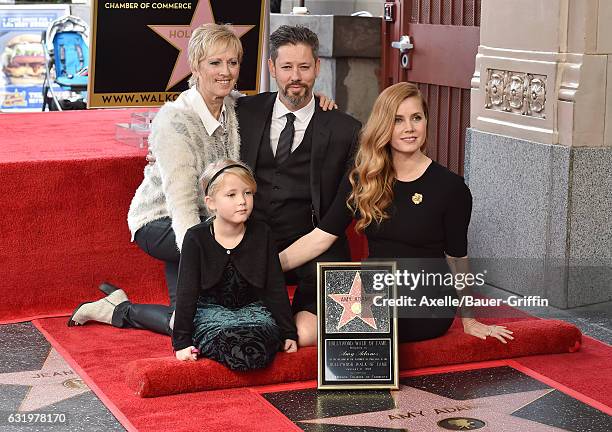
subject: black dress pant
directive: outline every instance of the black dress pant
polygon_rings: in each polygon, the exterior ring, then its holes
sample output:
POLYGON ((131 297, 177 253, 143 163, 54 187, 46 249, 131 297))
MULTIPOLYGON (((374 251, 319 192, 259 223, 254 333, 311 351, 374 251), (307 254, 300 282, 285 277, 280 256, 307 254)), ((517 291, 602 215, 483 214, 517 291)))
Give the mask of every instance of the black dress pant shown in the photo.
POLYGON ((171 335, 171 330, 169 324, 171 316, 175 308, 179 260, 180 262, 180 253, 176 245, 176 240, 169 216, 148 223, 137 231, 135 235, 135 241, 142 250, 154 258, 164 261, 165 265, 165 275, 170 301, 170 306, 151 304, 135 304, 128 301, 117 305, 113 313, 112 326, 123 328, 133 328, 146 329, 163 334, 171 335))

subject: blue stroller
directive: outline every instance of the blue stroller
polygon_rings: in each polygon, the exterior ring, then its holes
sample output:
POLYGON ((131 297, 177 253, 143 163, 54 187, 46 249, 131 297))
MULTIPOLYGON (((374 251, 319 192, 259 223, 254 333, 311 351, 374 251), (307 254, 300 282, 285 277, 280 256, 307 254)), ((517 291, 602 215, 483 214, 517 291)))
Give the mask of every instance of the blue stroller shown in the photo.
POLYGON ((89 32, 88 25, 80 18, 70 15, 54 20, 42 34, 42 42, 46 59, 46 75, 42 90, 43 96, 43 112, 48 105, 49 111, 58 111, 80 109, 86 109, 89 55, 89 32), (54 83, 60 86, 60 93, 54 83))

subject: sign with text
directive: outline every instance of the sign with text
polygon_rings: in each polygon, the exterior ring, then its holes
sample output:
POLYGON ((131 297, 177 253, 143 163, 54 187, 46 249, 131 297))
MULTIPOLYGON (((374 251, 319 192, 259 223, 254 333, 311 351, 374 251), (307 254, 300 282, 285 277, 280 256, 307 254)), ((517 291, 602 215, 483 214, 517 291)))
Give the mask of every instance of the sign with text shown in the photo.
POLYGON ((394 309, 384 301, 395 297, 395 285, 375 286, 376 275, 395 274, 395 262, 377 262, 357 263, 347 262, 345 263, 318 263, 318 389, 398 389, 398 354, 397 321, 394 309))
POLYGON ((237 86, 240 91, 247 94, 258 94, 264 36, 265 0, 189 0, 176 2, 159 0, 149 1, 117 1, 93 0, 92 11, 92 39, 88 107, 121 107, 158 106, 175 99, 183 91, 187 89, 190 72, 187 54, 187 47, 192 31, 204 23, 229 24, 242 43, 244 54, 237 86))

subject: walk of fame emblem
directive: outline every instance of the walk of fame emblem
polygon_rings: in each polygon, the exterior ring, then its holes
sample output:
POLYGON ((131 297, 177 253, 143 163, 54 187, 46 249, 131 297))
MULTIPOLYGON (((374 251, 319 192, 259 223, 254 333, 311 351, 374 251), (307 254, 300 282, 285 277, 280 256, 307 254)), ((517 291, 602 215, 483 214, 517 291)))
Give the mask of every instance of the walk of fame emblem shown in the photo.
POLYGON ((485 426, 485 422, 477 419, 462 417, 454 417, 441 420, 436 424, 442 428, 448 430, 460 431, 461 430, 474 430, 479 429, 485 426))
POLYGON ((62 385, 67 388, 72 389, 89 389, 87 385, 84 382, 84 381, 79 378, 72 378, 74 379, 69 379, 63 382, 62 385))
POLYGON ((380 286, 374 282, 380 280, 381 276, 395 271, 395 262, 373 263, 318 263, 319 379, 319 389, 358 388, 397 388, 397 327, 394 310, 386 301, 395 297, 395 286, 380 286))

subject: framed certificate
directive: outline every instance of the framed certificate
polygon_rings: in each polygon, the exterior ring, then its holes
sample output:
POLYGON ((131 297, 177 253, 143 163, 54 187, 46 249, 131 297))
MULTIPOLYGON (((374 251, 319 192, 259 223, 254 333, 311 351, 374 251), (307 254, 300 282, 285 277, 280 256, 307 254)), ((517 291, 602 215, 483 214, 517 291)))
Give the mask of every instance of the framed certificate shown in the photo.
POLYGON ((395 299, 396 287, 382 282, 386 274, 395 274, 395 262, 335 262, 333 263, 317 263, 318 282, 318 389, 398 389, 398 354, 397 321, 394 307, 388 306, 388 299, 395 299))

